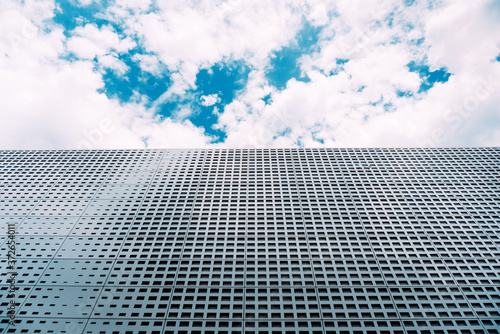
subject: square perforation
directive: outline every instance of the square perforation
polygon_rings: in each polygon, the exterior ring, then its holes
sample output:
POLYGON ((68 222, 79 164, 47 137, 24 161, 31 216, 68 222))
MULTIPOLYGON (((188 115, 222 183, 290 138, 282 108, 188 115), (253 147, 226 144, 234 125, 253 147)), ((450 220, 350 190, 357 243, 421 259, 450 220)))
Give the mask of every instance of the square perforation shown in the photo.
POLYGON ((64 217, 56 216, 28 216, 18 228, 16 232, 20 235, 34 235, 32 236, 41 235, 53 235, 64 236, 68 235, 73 227, 76 223, 80 217, 62 216, 64 217))
POLYGON ((32 289, 30 295, 25 300, 18 313, 22 317, 44 318, 48 317, 63 318, 88 318, 96 301, 101 288, 87 287, 65 287, 61 286, 47 287, 38 286, 32 289))
POLYGON ((105 287, 101 293, 93 311, 92 317, 99 318, 129 318, 156 319, 160 320, 165 318, 170 301, 170 297, 172 289, 171 287, 155 287, 151 288, 141 287, 105 287))
MULTIPOLYGON (((38 281, 44 271, 47 267, 51 259, 21 259, 17 260, 15 266, 17 274, 16 279, 16 285, 35 285, 38 281)), ((11 268, 7 269, 8 264, 7 259, 0 259, 0 284, 8 284, 7 280, 11 279, 10 276, 11 268)))
POLYGON ((20 317, 16 319, 16 326, 9 326, 5 333, 31 333, 35 334, 39 333, 54 334, 68 334, 81 333, 85 327, 87 320, 83 319, 50 318, 43 319, 37 318, 30 318, 20 317))
POLYGON ((42 285, 70 285, 93 286, 99 286, 104 284, 111 268, 113 264, 113 260, 74 260, 54 259, 47 268, 37 284, 42 285))
POLYGON ((45 199, 59 199, 63 198, 69 200, 88 200, 92 199, 95 195, 100 186, 99 184, 83 184, 76 183, 78 184, 58 184, 51 188, 49 192, 45 195, 45 199))
MULTIPOLYGON (((64 237, 54 236, 16 236, 15 240, 16 242, 16 259, 35 258, 50 258, 54 257, 58 250, 61 244, 64 240, 64 237)), ((7 258, 7 245, 5 242, 0 249, 0 258, 7 258)))
POLYGON ((115 258, 123 242, 124 238, 98 237, 85 237, 69 236, 63 243, 55 256, 58 259, 66 258, 93 259, 100 259, 115 258))
POLYGON ((44 199, 35 207, 31 213, 31 215, 36 216, 80 216, 89 204, 89 200, 79 199, 72 200, 60 199, 44 199))

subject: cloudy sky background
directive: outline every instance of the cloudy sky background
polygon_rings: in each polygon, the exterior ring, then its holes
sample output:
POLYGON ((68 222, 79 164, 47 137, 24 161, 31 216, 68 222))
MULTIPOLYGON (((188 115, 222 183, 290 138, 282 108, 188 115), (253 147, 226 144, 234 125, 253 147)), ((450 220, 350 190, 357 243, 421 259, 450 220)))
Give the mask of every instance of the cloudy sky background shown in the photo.
POLYGON ((1 0, 0 5, 0 149, 17 149, 224 147, 242 148, 263 147, 411 147, 500 146, 500 0, 289 0, 257 1, 172 0, 166 1, 134 0, 99 1, 95 0, 37 1, 1 0))

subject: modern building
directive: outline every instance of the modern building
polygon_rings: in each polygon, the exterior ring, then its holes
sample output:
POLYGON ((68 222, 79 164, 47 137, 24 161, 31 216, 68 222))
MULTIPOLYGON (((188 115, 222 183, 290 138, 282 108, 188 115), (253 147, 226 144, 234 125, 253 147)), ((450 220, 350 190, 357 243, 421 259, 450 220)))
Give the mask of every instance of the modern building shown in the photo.
POLYGON ((132 150, 0 151, 0 293, 0 333, 138 334, 143 333, 333 333, 338 334, 379 333, 500 333, 500 148, 453 148, 447 149, 324 149, 132 150), (15 255, 9 247, 15 238, 15 255), (16 325, 8 325, 12 314, 16 325), (8 293, 15 286, 15 297, 8 293))

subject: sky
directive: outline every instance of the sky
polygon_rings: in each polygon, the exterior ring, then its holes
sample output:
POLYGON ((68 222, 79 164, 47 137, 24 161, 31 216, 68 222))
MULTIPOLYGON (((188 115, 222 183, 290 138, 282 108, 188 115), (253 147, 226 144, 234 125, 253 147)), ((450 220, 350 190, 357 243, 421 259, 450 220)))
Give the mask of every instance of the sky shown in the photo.
POLYGON ((268 1, 220 0, 64 0, 1 0, 0 5, 0 149, 118 149, 141 148, 269 148, 312 147, 447 147, 500 146, 500 0, 274 0, 268 1))

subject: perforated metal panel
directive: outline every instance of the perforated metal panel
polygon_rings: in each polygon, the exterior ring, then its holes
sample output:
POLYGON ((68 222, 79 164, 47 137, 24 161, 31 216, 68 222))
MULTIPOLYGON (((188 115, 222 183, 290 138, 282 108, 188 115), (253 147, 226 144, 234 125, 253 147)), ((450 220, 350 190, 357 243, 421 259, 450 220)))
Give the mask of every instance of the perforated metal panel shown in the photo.
POLYGON ((126 333, 168 334, 207 333, 337 334, 500 333, 500 148, 472 149, 278 149, 256 150, 111 150, 94 151, 0 151, 0 333, 22 333, 121 334, 126 333), (7 253, 7 223, 15 223, 17 250, 16 326, 7 325, 8 288, 7 253))
POLYGON ((83 258, 81 259, 90 258, 92 259, 97 258, 115 258, 122 245, 124 238, 112 238, 104 236, 86 237, 68 236, 55 255, 56 258, 83 258))
MULTIPOLYGON (((33 258, 50 258, 54 256, 62 242, 64 241, 64 237, 54 236, 38 237, 40 236, 17 236, 16 239, 17 248, 16 250, 18 259, 33 258)), ((4 243, 2 247, 0 247, 0 258, 7 257, 7 244, 4 243)))
MULTIPOLYGON (((49 264, 50 262, 50 258, 40 259, 24 258, 22 259, 18 259, 16 263, 16 273, 17 271, 16 281, 18 285, 35 285, 38 281, 49 264)), ((7 285, 9 284, 8 280, 10 279, 10 273, 12 270, 8 264, 7 258, 2 258, 0 261, 0 285, 7 285)))
POLYGON ((104 287, 94 308, 92 316, 96 318, 142 318, 163 320, 166 316, 167 311, 170 301, 170 296, 172 291, 172 287, 104 287))
POLYGON ((10 333, 25 333, 34 334, 38 333, 42 334, 64 334, 81 333, 87 322, 86 319, 51 318, 43 319, 45 318, 28 318, 18 317, 18 323, 15 328, 11 327, 5 332, 10 333))
POLYGON ((6 184, 0 188, 0 200, 35 200, 43 198, 49 189, 51 189, 51 185, 35 185, 13 184, 6 184))
POLYGON ((65 217, 41 216, 29 216, 21 223, 17 229, 17 233, 20 235, 26 235, 24 236, 33 235, 38 236, 55 235, 66 236, 71 231, 73 227, 76 223, 80 217, 63 216, 65 217))
POLYGON ((32 215, 37 216, 80 216, 89 204, 89 200, 70 200, 48 199, 42 199, 32 211, 32 215))
POLYGON ((101 289, 96 287, 81 287, 59 286, 37 286, 32 289, 30 294, 24 301, 18 313, 21 316, 32 318, 40 317, 47 318, 60 318, 65 317, 72 318, 89 316, 93 308, 99 293, 101 289))
POLYGON ((134 221, 134 217, 132 216, 116 217, 102 216, 84 217, 79 218, 73 229, 71 231, 70 236, 107 236, 109 237, 126 236, 130 227, 134 221))
POLYGON ((66 184, 57 184, 48 191, 45 196, 45 199, 59 199, 63 198, 65 199, 69 199, 75 202, 78 200, 87 200, 91 199, 95 196, 97 191, 100 187, 100 184, 66 184))
POLYGON ((145 195, 148 187, 147 184, 142 185, 140 184, 105 184, 101 186, 98 193, 95 196, 96 199, 103 200, 108 200, 125 199, 129 200, 138 199, 142 199, 145 195))
MULTIPOLYGON (((8 315, 7 311, 11 301, 10 297, 8 298, 10 294, 9 289, 9 285, 0 285, 0 297, 1 295, 0 304, 1 308, 0 310, 1 324, 7 327, 8 319, 7 320, 8 315)), ((16 308, 15 310, 17 315, 19 315, 21 306, 22 306, 29 295, 34 288, 34 286, 30 285, 20 285, 16 289, 16 296, 15 301, 16 308)))
POLYGON ((113 260, 73 260, 75 259, 61 260, 57 259, 52 261, 38 282, 39 285, 77 285, 86 286, 84 285, 97 286, 104 285, 106 279, 113 264, 113 260))
POLYGON ((113 286, 173 286, 175 280, 177 275, 177 271, 179 264, 179 260, 171 260, 167 259, 157 260, 151 260, 119 260, 115 261, 107 280, 106 285, 113 286))
POLYGON ((23 221, 24 217, 5 216, 1 216, 0 231, 0 245, 1 245, 7 240, 8 230, 8 225, 11 224, 15 224, 16 230, 23 221))
POLYGON ((29 214, 34 208, 38 202, 35 200, 8 199, 0 200, 0 216, 25 216, 29 214))
POLYGON ((121 320, 113 319, 101 319, 91 318, 88 322, 83 333, 88 334, 100 334, 104 333, 115 334, 129 333, 146 334, 159 334, 164 333, 163 330, 165 322, 161 320, 145 319, 125 319, 121 320))

